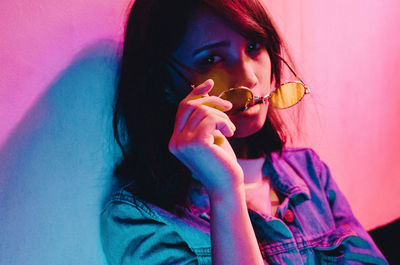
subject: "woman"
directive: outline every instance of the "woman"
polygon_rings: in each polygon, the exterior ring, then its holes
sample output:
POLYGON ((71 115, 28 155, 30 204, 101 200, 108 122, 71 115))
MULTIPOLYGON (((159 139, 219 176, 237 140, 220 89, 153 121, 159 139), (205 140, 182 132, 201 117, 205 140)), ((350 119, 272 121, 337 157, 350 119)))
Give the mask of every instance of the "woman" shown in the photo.
POLYGON ((137 0, 133 5, 127 25, 114 114, 114 129, 116 139, 123 151, 123 159, 114 171, 124 188, 115 194, 102 213, 102 233, 103 247, 109 264, 313 264, 350 262, 357 263, 386 264, 385 260, 371 239, 354 217, 345 199, 330 176, 328 169, 312 150, 304 149, 283 149, 286 138, 272 107, 286 108, 294 104, 308 91, 300 81, 295 87, 302 93, 289 103, 279 97, 280 92, 273 92, 274 84, 280 84, 281 68, 285 63, 280 55, 282 48, 280 38, 262 6, 257 0, 228 1, 220 0, 151 0, 137 0), (251 95, 245 103, 240 102, 242 94, 251 95))

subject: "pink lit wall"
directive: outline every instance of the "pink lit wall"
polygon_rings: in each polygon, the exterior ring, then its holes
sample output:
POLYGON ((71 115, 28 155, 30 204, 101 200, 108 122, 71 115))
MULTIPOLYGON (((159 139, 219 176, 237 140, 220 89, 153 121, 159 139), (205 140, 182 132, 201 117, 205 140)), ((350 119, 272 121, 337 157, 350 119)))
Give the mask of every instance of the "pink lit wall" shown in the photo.
POLYGON ((396 196, 400 190, 400 104, 400 2, 393 0, 319 1, 315 0, 295 1, 280 1, 266 0, 267 4, 288 43, 300 71, 312 92, 312 96, 305 101, 305 127, 301 144, 313 147, 330 167, 333 175, 350 202, 354 212, 366 229, 370 229, 400 217, 400 199, 396 196))
MULTIPOLYGON (((0 58, 1 62, 0 81, 0 264, 104 264, 98 237, 98 216, 103 199, 108 191, 106 187, 111 185, 109 175, 118 153, 111 143, 110 110, 118 45, 123 31, 123 22, 128 10, 129 0, 10 1, 0 1, 0 58)), ((302 76, 313 92, 305 101, 305 119, 299 144, 313 147, 330 167, 333 175, 348 198, 356 215, 367 230, 394 220, 400 216, 400 201, 396 196, 400 190, 400 138, 399 106, 400 62, 400 2, 395 0, 322 1, 266 0, 267 5, 286 40, 302 76)))

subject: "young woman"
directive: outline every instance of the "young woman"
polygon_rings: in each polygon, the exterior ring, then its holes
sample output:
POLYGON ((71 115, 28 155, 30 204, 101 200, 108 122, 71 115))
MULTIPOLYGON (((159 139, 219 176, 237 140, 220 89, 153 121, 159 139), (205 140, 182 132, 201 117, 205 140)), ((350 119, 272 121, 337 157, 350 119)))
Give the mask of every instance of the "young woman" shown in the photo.
POLYGON ((257 0, 170 0, 137 0, 133 5, 127 25, 114 113, 114 129, 116 139, 123 151, 123 159, 114 171, 123 188, 112 197, 102 213, 102 244, 109 264, 321 264, 329 263, 386 264, 386 261, 369 236, 354 217, 348 204, 331 177, 326 166, 311 149, 284 149, 285 136, 273 108, 287 108, 297 103, 308 91, 300 80, 280 86, 282 67, 289 67, 281 57, 281 41, 265 10, 257 0))

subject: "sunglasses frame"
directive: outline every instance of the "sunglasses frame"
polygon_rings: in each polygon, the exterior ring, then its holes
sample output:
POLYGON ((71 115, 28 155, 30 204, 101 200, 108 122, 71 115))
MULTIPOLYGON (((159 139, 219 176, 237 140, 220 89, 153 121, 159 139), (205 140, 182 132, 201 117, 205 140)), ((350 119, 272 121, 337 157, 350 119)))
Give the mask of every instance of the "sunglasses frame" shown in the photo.
MULTIPOLYGON (((227 91, 238 89, 247 89, 252 97, 249 103, 243 107, 238 111, 243 111, 254 105, 258 104, 263 103, 270 98, 272 94, 277 92, 281 87, 287 84, 296 83, 300 84, 304 87, 304 92, 301 98, 294 104, 284 108, 277 108, 280 109, 286 109, 294 106, 300 102, 304 97, 304 95, 311 93, 310 89, 308 88, 302 80, 284 59, 278 54, 274 53, 274 55, 278 57, 289 69, 291 72, 298 80, 291 81, 287 82, 281 84, 277 87, 270 93, 265 96, 260 97, 254 96, 251 90, 247 87, 243 87, 231 88, 227 90, 222 92, 218 97, 227 91)), ((184 81, 192 90, 194 87, 193 83, 174 65, 174 63, 190 71, 195 71, 172 57, 165 62, 184 80, 184 81)))
MULTIPOLYGON (((290 108, 294 106, 300 102, 304 97, 307 94, 311 93, 310 89, 301 81, 295 80, 293 81, 291 81, 283 83, 273 91, 267 95, 268 99, 272 97, 270 96, 274 93, 278 93, 276 92, 284 86, 288 84, 296 83, 302 85, 302 86, 304 89, 303 95, 301 97, 297 102, 293 104, 286 107, 279 107, 271 106, 278 109, 285 109, 290 108)), ((271 101, 270 103, 272 104, 271 101)))

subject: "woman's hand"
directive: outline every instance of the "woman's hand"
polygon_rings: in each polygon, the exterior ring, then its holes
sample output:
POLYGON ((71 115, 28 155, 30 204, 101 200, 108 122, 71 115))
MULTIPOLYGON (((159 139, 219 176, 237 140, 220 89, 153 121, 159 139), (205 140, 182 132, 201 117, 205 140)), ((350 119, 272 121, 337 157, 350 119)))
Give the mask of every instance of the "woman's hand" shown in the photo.
POLYGON ((225 137, 232 137, 236 128, 224 111, 228 111, 233 106, 230 102, 208 94, 214 85, 213 81, 210 79, 195 88, 180 102, 176 116, 174 131, 169 143, 169 150, 173 154, 190 169, 195 178, 199 180, 210 194, 228 193, 237 188, 243 185, 243 172, 237 161, 234 151, 225 137))
POLYGON ((213 86, 213 80, 208 80, 197 87, 184 99, 180 102, 176 116, 174 131, 169 144, 169 150, 189 168, 193 174, 205 187, 210 197, 211 223, 210 227, 213 264, 263 264, 262 258, 248 213, 245 198, 243 171, 238 163, 234 152, 226 137, 232 137, 235 131, 235 126, 224 112, 232 108, 231 102, 207 94, 213 86))

